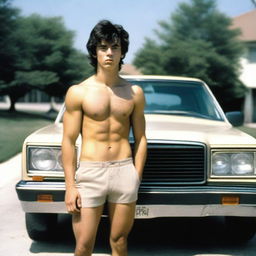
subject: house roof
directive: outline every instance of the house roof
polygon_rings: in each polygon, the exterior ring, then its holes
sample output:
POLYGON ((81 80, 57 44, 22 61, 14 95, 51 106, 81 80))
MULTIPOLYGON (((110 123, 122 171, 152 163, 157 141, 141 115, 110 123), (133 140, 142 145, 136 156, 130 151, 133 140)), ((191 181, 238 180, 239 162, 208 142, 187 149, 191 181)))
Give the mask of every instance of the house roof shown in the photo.
POLYGON ((124 64, 122 67, 121 71, 120 72, 121 75, 140 75, 142 74, 136 67, 131 64, 124 64))
POLYGON ((239 16, 233 18, 233 28, 240 28, 241 32, 241 35, 238 37, 243 41, 249 42, 252 41, 256 41, 256 9, 255 9, 251 11, 243 14, 239 16))

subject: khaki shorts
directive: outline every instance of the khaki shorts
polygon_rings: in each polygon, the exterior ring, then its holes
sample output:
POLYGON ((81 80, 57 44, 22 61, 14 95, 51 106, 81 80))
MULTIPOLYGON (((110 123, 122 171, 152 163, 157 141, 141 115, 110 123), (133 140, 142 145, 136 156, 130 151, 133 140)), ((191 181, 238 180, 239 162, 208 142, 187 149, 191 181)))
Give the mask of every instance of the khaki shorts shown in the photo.
POLYGON ((76 173, 76 186, 80 194, 82 203, 82 207, 96 207, 102 205, 107 201, 113 203, 128 203, 135 202, 137 199, 138 190, 140 183, 139 175, 133 164, 132 157, 127 159, 114 161, 100 162, 81 161, 76 173))

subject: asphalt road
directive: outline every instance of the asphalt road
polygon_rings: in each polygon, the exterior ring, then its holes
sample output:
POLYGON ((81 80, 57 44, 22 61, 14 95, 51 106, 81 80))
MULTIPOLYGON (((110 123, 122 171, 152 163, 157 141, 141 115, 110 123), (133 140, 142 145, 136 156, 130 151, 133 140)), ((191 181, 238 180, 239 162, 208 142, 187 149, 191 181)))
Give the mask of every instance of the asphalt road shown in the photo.
MULTIPOLYGON (((174 218, 172 219, 163 219, 143 220, 137 221, 130 236, 129 245, 129 256, 171 256, 211 256, 215 255, 222 256, 254 256, 256 253, 256 236, 246 244, 234 244, 227 241, 223 231, 223 218, 206 218, 202 219, 194 218, 174 218)), ((1 175, 0 184, 0 214, 1 218, 0 225, 0 256, 29 256, 33 255, 44 256, 53 256, 73 255, 73 252, 75 244, 72 232, 70 219, 68 215, 60 217, 58 222, 59 235, 54 240, 47 242, 33 242, 27 235, 25 227, 24 216, 15 191, 15 185, 19 179, 20 171, 20 157, 19 155, 6 163, 0 165, 0 171, 1 175)), ((108 243, 108 222, 104 219, 99 228, 99 233, 95 248, 94 256, 110 255, 108 243)))

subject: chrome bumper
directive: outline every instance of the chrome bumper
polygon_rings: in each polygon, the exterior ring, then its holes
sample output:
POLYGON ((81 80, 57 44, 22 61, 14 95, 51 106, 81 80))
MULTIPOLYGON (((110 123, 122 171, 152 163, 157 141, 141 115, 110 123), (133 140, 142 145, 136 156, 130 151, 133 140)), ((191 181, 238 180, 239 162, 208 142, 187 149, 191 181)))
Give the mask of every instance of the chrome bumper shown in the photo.
MULTIPOLYGON (((209 205, 195 205, 191 206, 185 205, 136 205, 136 211, 135 218, 138 219, 156 218, 161 217, 196 217, 219 216, 233 216, 256 217, 256 206, 247 206, 243 205, 235 206, 209 205)), ((64 202, 59 202, 45 203, 33 202, 21 201, 22 208, 25 212, 36 213, 60 213, 65 214, 67 213, 66 208, 64 202)))
MULTIPOLYGON (((139 197, 136 208, 136 218, 140 219, 146 218, 169 217, 194 217, 217 216, 233 216, 256 217, 256 188, 250 187, 217 187, 201 186, 199 187, 174 187, 169 189, 158 191, 147 190, 141 187, 139 193, 139 197), (235 195, 240 197, 240 203, 236 205, 222 205, 220 198, 226 195, 235 195)), ((16 190, 21 203, 22 207, 25 212, 36 213, 67 213, 64 201, 65 187, 64 182, 29 182, 21 181, 16 186, 16 190), (41 194, 49 194, 53 195, 53 202, 38 202, 36 197, 41 194)))

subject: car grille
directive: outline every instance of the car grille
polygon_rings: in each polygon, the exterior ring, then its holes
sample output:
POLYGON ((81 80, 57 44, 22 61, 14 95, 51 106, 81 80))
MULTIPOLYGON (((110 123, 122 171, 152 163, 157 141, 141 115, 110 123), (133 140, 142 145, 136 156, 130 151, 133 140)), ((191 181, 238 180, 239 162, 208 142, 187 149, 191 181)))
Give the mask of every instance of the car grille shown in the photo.
POLYGON ((204 145, 192 144, 155 144, 151 143, 153 144, 148 144, 148 152, 147 159, 144 170, 143 178, 142 182, 141 187, 166 187, 174 185, 197 184, 201 184, 205 182, 205 167, 206 151, 204 145))

